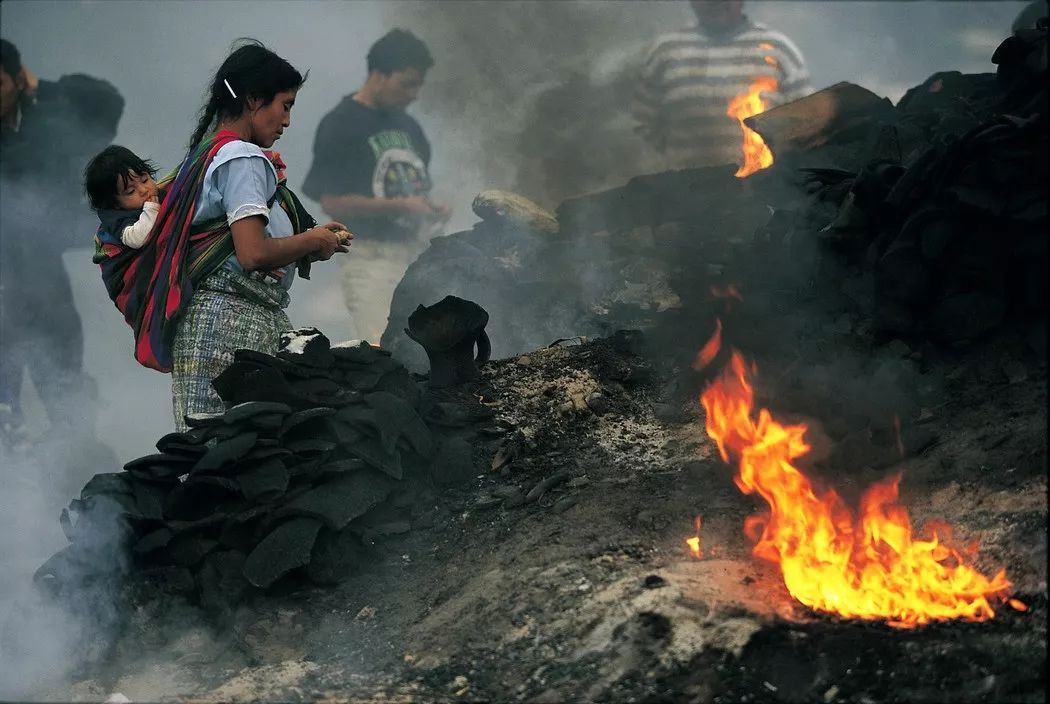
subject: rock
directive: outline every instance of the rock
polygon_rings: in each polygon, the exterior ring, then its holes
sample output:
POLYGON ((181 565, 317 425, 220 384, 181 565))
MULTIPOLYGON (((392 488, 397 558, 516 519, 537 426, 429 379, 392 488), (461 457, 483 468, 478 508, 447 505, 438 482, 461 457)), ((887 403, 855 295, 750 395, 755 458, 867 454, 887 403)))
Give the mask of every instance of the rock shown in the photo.
POLYGON ((559 471, 537 483, 525 496, 525 503, 531 503, 537 500, 550 489, 568 480, 571 475, 566 471, 559 471))
POLYGON ((609 410, 610 406, 608 399, 602 394, 598 392, 593 392, 586 397, 586 403, 592 412, 600 416, 609 410))
POLYGON ((289 473, 283 460, 278 457, 272 457, 265 460, 248 470, 238 474, 238 483, 245 498, 252 502, 258 502, 273 498, 282 494, 287 490, 290 479, 289 473))

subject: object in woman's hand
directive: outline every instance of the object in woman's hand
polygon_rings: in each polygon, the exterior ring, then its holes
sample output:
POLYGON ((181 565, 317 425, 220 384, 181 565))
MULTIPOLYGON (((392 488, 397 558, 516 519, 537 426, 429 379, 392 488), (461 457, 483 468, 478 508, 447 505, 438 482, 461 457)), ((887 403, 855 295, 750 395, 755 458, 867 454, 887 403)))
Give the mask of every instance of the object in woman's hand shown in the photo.
POLYGON ((342 246, 350 246, 353 235, 349 231, 345 230, 336 230, 332 231, 339 237, 339 244, 342 246))

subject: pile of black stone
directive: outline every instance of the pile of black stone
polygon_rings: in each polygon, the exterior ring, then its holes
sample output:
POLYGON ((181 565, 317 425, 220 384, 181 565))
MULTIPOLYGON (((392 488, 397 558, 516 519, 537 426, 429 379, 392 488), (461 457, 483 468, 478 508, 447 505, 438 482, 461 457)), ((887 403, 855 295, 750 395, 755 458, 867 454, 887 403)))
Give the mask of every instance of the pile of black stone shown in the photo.
MULTIPOLYGON (((196 595, 205 607, 224 609, 254 591, 309 581, 331 585, 357 571, 369 557, 370 534, 408 509, 417 490, 432 483, 431 464, 471 463, 470 453, 462 454, 462 439, 449 443, 434 433, 419 413, 424 397, 417 382, 387 351, 367 345, 331 347, 327 338, 314 328, 287 335, 277 356, 239 349, 233 364, 212 383, 229 408, 224 414, 188 416, 189 430, 164 435, 156 444, 159 453, 132 460, 121 472, 95 475, 60 518, 71 544, 38 569, 36 583, 55 592, 78 593, 86 583, 130 577, 162 591, 196 595)), ((467 477, 474 472, 470 466, 451 473, 467 477)))
POLYGON ((868 122, 864 165, 857 170, 819 167, 807 171, 813 196, 800 226, 818 231, 817 238, 866 281, 871 293, 865 306, 878 332, 932 338, 945 343, 963 344, 1010 322, 1023 326, 1036 342, 1045 336, 1048 199, 1047 31, 1045 21, 1039 29, 1018 31, 998 48, 991 60, 999 66, 996 74, 963 75, 957 72, 938 73, 907 93, 893 111, 868 122))

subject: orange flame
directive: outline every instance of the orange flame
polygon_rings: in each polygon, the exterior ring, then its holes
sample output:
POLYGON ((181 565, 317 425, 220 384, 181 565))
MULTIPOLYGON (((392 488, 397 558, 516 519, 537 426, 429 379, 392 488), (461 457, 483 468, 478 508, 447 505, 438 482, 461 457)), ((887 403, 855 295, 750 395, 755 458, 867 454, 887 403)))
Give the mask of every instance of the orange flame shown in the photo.
MULTIPOLYGON (((861 498, 858 519, 834 491, 817 492, 807 477, 791 462, 811 449, 803 438, 807 425, 781 426, 764 407, 753 419, 753 390, 742 355, 733 350, 729 366, 700 396, 707 415, 706 430, 727 462, 732 454, 740 466, 734 481, 744 494, 758 493, 769 504, 769 513, 748 519, 744 530, 756 541, 752 554, 779 564, 787 590, 804 605, 850 618, 886 620, 892 626, 909 628, 935 620, 959 618, 982 622, 995 616, 990 600, 1005 601, 1011 584, 1001 570, 991 580, 967 565, 964 556, 941 541, 935 528, 929 541, 914 538, 907 509, 897 504, 900 475, 872 485, 861 498)), ((1025 605, 1010 599, 1010 606, 1023 611, 1025 605)))
POLYGON ((701 519, 700 515, 696 515, 694 522, 696 532, 694 536, 687 538, 686 542, 692 553, 699 560, 702 556, 700 546, 700 539, 701 519))
POLYGON ((715 330, 711 337, 705 344, 692 362, 691 367, 694 371, 700 371, 708 366, 717 354, 721 346, 721 339, 722 325, 720 319, 716 318, 716 322, 715 330))
POLYGON ((761 92, 775 92, 779 86, 777 80, 771 76, 760 76, 753 81, 746 91, 739 94, 730 101, 727 110, 727 115, 739 120, 743 135, 742 147, 744 162, 735 174, 739 179, 773 165, 773 156, 761 137, 743 123, 744 119, 763 112, 769 107, 768 101, 761 98, 761 92))

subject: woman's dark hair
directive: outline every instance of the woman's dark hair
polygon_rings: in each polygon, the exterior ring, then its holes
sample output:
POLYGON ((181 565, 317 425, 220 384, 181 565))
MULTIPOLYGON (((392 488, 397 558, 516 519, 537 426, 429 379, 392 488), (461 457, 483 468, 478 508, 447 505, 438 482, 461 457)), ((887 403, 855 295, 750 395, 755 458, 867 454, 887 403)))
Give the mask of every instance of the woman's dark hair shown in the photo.
POLYGON ((189 148, 193 149, 203 138, 216 119, 233 118, 239 117, 245 109, 248 97, 260 99, 264 105, 269 104, 279 92, 298 89, 307 79, 285 60, 254 39, 239 39, 233 44, 244 43, 233 50, 218 69, 210 85, 208 100, 203 107, 197 127, 191 138, 189 148))
POLYGON ((85 168, 84 177, 84 188, 89 198, 91 206, 96 212, 105 209, 117 208, 117 196, 116 189, 117 177, 126 178, 129 171, 138 175, 147 174, 154 178, 158 170, 149 159, 142 159, 123 146, 111 145, 92 158, 85 168))
POLYGON ((408 30, 393 29, 374 43, 367 54, 367 72, 377 71, 386 74, 410 68, 414 68, 424 73, 434 65, 434 61, 425 43, 408 30))
POLYGON ((17 79, 22 67, 20 56, 19 52, 13 43, 3 38, 0 42, 0 67, 5 72, 13 79, 17 79))

